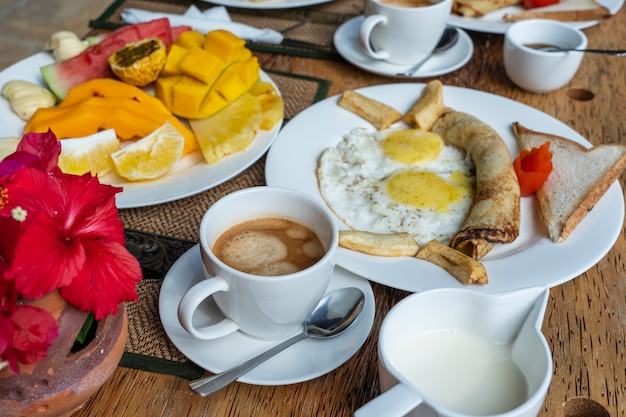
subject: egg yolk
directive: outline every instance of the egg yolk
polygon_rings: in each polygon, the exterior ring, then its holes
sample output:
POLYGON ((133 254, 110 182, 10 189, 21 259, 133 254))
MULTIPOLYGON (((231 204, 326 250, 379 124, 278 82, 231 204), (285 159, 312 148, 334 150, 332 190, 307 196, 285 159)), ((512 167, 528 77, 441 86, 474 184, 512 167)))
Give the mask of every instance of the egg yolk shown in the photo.
POLYGON ((382 141, 382 148, 386 155, 398 162, 410 165, 429 162, 435 160, 440 153, 444 145, 443 140, 440 136, 434 133, 418 129, 411 129, 392 132, 382 141))
POLYGON ((448 181, 434 172, 411 170, 398 173, 392 176, 387 184, 387 191, 390 197, 399 203, 413 206, 420 209, 432 209, 438 212, 449 212, 449 206, 458 201, 468 194, 473 194, 473 187, 469 180, 462 171, 456 171, 451 174, 448 181))

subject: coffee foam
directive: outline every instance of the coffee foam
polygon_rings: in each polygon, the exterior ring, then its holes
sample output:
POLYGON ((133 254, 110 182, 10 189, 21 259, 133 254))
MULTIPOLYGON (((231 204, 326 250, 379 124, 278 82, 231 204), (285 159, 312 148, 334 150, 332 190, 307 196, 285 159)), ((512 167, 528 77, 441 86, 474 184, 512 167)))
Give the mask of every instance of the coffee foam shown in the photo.
POLYGON ((233 226, 217 239, 213 249, 215 255, 225 263, 238 270, 256 275, 273 276, 290 274, 306 268, 318 261, 324 254, 324 250, 319 240, 312 231, 303 226, 286 219, 270 218, 252 220, 233 226))

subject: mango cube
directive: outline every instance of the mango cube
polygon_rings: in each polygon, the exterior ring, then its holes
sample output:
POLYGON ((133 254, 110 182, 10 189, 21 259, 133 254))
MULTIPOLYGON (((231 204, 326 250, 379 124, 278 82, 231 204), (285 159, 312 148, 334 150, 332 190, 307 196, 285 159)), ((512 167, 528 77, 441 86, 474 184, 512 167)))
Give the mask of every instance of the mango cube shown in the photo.
POLYGON ((181 72, 194 78, 208 85, 212 85, 226 67, 226 63, 216 56, 199 47, 192 47, 181 61, 179 67, 181 72))
POLYGON ((205 38, 204 49, 209 52, 217 56, 224 61, 228 63, 247 58, 251 56, 251 52, 245 46, 245 40, 244 40, 225 30, 215 30, 208 33, 205 38))
POLYGON ((187 54, 189 50, 178 45, 172 44, 169 49, 165 63, 160 75, 165 76, 175 75, 180 73, 179 65, 182 60, 187 54))
POLYGON ((196 116, 205 97, 208 93, 210 89, 210 86, 206 84, 189 77, 181 77, 178 82, 173 85, 172 90, 172 107, 176 109, 178 116, 185 117, 194 117, 196 116))
POLYGON ((192 31, 187 31, 180 34, 178 38, 175 40, 174 44, 181 46, 187 49, 191 49, 193 47, 203 47, 205 40, 205 35, 195 30, 190 30, 192 31))

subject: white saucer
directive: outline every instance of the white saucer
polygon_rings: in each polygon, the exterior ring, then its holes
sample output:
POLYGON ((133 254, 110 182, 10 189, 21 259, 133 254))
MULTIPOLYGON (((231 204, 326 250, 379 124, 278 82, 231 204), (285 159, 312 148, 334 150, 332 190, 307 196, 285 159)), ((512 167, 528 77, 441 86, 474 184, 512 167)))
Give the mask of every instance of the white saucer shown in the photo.
POLYGON ((364 17, 358 16, 342 24, 336 31, 334 35, 334 45, 340 55, 352 64, 364 70, 378 75, 401 78, 423 78, 436 76, 452 72, 464 66, 472 56, 474 48, 472 40, 466 32, 458 28, 459 38, 456 44, 448 50, 434 55, 411 77, 396 75, 408 70, 412 65, 397 65, 371 58, 364 53, 360 47, 358 38, 359 28, 364 17))
MULTIPOLYGON (((323 340, 310 338, 296 344, 265 362, 241 377, 238 381, 258 385, 281 385, 301 382, 316 378, 330 372, 343 364, 359 350, 369 335, 375 315, 375 302, 372 289, 368 281, 341 268, 337 267, 333 275, 328 291, 350 286, 360 288, 365 294, 364 310, 353 325, 341 335, 331 339, 323 340)), ((263 341, 251 338, 239 332, 234 333, 219 339, 204 341, 196 339, 186 332, 179 323, 177 316, 178 304, 184 293, 192 284, 203 278, 203 269, 198 244, 180 257, 171 268, 164 279, 160 292, 159 301, 160 317, 166 333, 176 347, 187 357, 202 368, 214 373, 222 372, 268 349, 282 341, 263 341)), ((218 321, 223 316, 212 300, 208 300, 201 308, 206 320, 218 321)))

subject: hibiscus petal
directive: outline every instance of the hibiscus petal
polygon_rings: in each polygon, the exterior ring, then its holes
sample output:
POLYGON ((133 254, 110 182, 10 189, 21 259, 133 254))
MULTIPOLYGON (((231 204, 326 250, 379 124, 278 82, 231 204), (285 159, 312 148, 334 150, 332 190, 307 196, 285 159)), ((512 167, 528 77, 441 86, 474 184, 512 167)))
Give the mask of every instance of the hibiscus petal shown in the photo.
POLYGON ((47 349, 58 336, 58 326, 53 316, 47 311, 43 309, 27 305, 17 306, 13 315, 13 325, 14 329, 13 338, 13 347, 16 351, 20 361, 25 364, 30 364, 38 362, 47 356, 47 349))
POLYGON ((60 215, 65 212, 65 207, 67 204, 67 193, 64 185, 60 180, 49 174, 38 170, 34 168, 24 168, 17 171, 12 177, 10 182, 5 185, 8 200, 4 207, 0 208, 0 215, 10 217, 11 210, 16 207, 20 207, 26 211, 27 215, 42 211, 52 218, 60 215))
POLYGON ((137 259, 130 254, 125 247, 117 242, 97 239, 91 239, 83 241, 86 257, 84 267, 78 277, 69 285, 60 289, 62 295, 67 301, 81 309, 93 312, 97 321, 118 311, 118 304, 124 301, 137 301, 136 285, 142 278, 141 270, 137 259))
POLYGON ((58 162, 58 158, 61 152, 61 145, 52 131, 49 129, 47 133, 28 133, 24 135, 18 145, 17 150, 19 152, 21 151, 29 153, 37 157, 37 163, 31 163, 30 166, 40 169, 45 172, 50 172, 57 167, 58 162))
POLYGON ((4 352, 8 349, 12 347, 13 335, 13 326, 12 322, 10 318, 0 313, 0 357, 4 357, 4 352))
POLYGON ((84 267, 85 263, 85 252, 80 240, 68 238, 59 227, 58 223, 41 213, 37 214, 28 225, 18 242, 15 249, 13 261, 6 273, 9 278, 15 279, 15 287, 27 298, 37 298, 68 284, 73 280, 84 267))
POLYGON ((72 231, 73 236, 81 238, 102 237, 124 244, 124 229, 115 202, 115 195, 123 189, 99 183, 98 179, 90 174, 86 174, 82 176, 67 175, 61 176, 68 198, 68 202, 65 214, 65 228, 72 231))
POLYGON ((0 278, 2 277, 4 269, 6 269, 10 263, 13 257, 13 250, 16 245, 20 232, 20 223, 9 217, 0 217, 0 229, 3 233, 0 233, 0 278))
POLYGON ((19 358, 13 346, 13 323, 10 317, 2 315, 0 315, 0 358, 8 362, 13 372, 18 373, 19 371, 18 364, 19 358))

